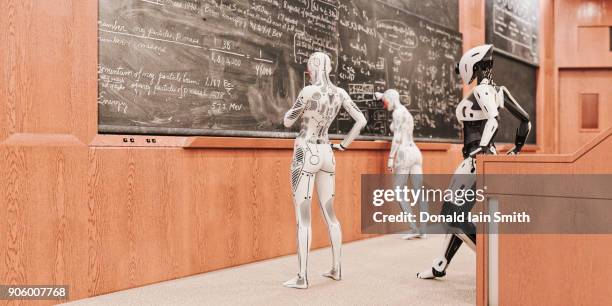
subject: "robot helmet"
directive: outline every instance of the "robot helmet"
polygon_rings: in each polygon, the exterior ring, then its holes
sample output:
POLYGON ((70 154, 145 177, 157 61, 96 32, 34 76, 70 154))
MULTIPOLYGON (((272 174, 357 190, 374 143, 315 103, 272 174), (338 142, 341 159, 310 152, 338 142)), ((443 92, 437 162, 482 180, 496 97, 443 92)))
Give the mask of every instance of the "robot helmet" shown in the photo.
POLYGON ((492 54, 493 49, 493 45, 482 45, 471 49, 466 52, 461 58, 455 69, 457 74, 459 74, 466 85, 470 83, 475 77, 475 73, 474 73, 477 69, 481 69, 492 66, 493 57, 492 54))
POLYGON ((307 63, 307 67, 310 77, 310 83, 313 85, 322 85, 323 82, 330 83, 329 75, 330 75, 332 67, 330 57, 326 54, 322 52, 315 52, 310 55, 307 63))

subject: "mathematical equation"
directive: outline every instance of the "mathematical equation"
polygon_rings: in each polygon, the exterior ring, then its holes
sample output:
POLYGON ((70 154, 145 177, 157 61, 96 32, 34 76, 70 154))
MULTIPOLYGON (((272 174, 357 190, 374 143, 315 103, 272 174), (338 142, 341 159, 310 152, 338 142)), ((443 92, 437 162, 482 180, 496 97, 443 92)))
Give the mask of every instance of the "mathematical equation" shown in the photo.
POLYGON ((524 0, 515 1, 503 0, 487 0, 487 41, 494 44, 498 48, 521 58, 530 63, 538 63, 538 23, 539 5, 536 1, 524 0))

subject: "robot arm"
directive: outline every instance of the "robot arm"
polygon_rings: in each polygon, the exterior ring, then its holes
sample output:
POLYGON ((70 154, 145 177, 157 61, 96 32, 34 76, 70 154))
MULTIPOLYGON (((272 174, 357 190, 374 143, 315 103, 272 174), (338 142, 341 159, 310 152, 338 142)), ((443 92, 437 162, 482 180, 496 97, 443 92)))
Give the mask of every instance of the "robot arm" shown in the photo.
POLYGON ((289 128, 300 118, 303 113, 306 106, 307 97, 305 95, 306 87, 300 93, 294 104, 291 109, 288 110, 284 117, 284 126, 289 128))
POLYGON ((393 112, 393 126, 394 124, 392 144, 388 160, 387 166, 389 169, 393 168, 394 160, 398 150, 401 145, 404 138, 404 135, 403 135, 405 127, 405 118, 396 112, 393 112))
POLYGON ((365 117, 361 111, 346 92, 342 92, 342 106, 347 112, 355 121, 355 123, 352 128, 342 141, 338 146, 339 147, 334 146, 335 149, 345 150, 359 134, 361 130, 367 123, 365 117))
POLYGON ((496 102, 494 89, 489 85, 479 85, 474 90, 474 95, 485 116, 487 121, 483 130, 479 148, 469 153, 472 157, 479 153, 484 152, 488 150, 492 140, 497 131, 499 123, 496 118, 499 115, 498 110, 498 106, 496 102))
POLYGON ((528 114, 521 107, 507 89, 506 87, 502 86, 499 91, 503 93, 504 99, 504 106, 513 116, 521 121, 519 128, 517 130, 515 141, 515 145, 513 149, 508 152, 508 154, 518 154, 521 150, 530 132, 531 128, 530 118, 528 114))

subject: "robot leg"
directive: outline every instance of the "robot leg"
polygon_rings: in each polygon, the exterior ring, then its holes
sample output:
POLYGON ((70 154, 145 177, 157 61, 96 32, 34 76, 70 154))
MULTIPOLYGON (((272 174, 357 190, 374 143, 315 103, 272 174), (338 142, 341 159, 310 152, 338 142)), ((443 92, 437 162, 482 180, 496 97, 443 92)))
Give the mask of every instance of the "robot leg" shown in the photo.
POLYGON ((446 275, 446 269, 450 263, 450 262, 463 242, 464 241, 454 234, 447 234, 444 244, 444 253, 443 257, 436 258, 433 262, 432 267, 424 271, 417 274, 417 278, 424 279, 433 279, 437 277, 442 277, 446 275))
MULTIPOLYGON (((443 249, 444 251, 443 256, 434 259, 433 263, 431 268, 417 274, 417 277, 423 279, 432 279, 438 277, 442 277, 446 275, 446 270, 459 248, 465 242, 471 249, 475 251, 475 227, 473 223, 469 222, 464 222, 459 224, 447 224, 449 233, 446 238, 443 249)), ((448 202, 444 202, 441 214, 451 214, 454 212, 460 212, 465 210, 469 211, 473 205, 467 203, 462 206, 456 206, 455 204, 448 202)))
MULTIPOLYGON (((406 167, 402 165, 395 165, 393 172, 393 180, 394 186, 398 186, 402 188, 408 185, 408 180, 410 176, 410 168, 406 167)), ((420 237, 419 231, 415 222, 410 222, 409 224, 411 231, 405 235, 404 234, 401 239, 408 240, 420 237)), ((412 214, 412 208, 408 202, 402 199, 398 202, 403 213, 412 214)), ((420 188, 420 186, 416 187, 413 186, 412 188, 420 188)))
MULTIPOLYGON (((422 167, 420 163, 415 163, 411 168, 410 172, 410 176, 413 188, 414 189, 419 189, 423 187, 423 172, 422 167)), ((419 199, 420 212, 429 212, 428 202, 423 198, 419 199)), ((422 223, 419 229, 420 238, 425 239, 426 237, 426 232, 425 225, 422 223)))
POLYGON ((341 257, 342 235, 340 223, 336 217, 333 206, 335 194, 335 173, 331 172, 321 171, 316 174, 316 186, 321 210, 327 225, 331 244, 332 256, 332 267, 330 271, 323 274, 323 276, 336 280, 341 280, 341 257))
POLYGON ((307 171, 312 169, 303 163, 309 154, 304 154, 299 147, 295 154, 292 166, 292 171, 291 175, 293 192, 293 199, 295 207, 297 230, 297 250, 299 266, 299 273, 296 277, 284 283, 284 286, 292 288, 303 289, 308 288, 307 271, 307 265, 308 255, 311 243, 312 232, 311 227, 311 203, 315 178, 314 172, 307 171))
MULTIPOLYGON (((447 224, 449 232, 444 244, 444 252, 442 257, 435 258, 431 268, 417 274, 417 277, 423 279, 432 279, 438 277, 442 277, 446 275, 446 269, 459 248, 464 242, 473 250, 475 250, 476 236, 476 230, 475 225, 471 222, 464 222, 460 223, 455 223, 447 224)), ((471 158, 466 158, 459 166, 455 172, 450 184, 449 189, 455 192, 456 190, 474 188, 476 179, 475 172, 475 161, 471 158)), ((444 202, 441 214, 453 214, 453 212, 467 212, 471 210, 474 204, 473 202, 460 204, 453 202, 444 202)))

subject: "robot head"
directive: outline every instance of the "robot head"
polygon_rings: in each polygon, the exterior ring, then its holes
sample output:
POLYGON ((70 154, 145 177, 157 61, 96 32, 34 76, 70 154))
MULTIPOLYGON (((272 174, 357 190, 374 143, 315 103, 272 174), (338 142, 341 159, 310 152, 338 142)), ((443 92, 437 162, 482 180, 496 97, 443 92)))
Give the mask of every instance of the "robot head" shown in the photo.
POLYGON ((481 45, 467 51, 462 57, 457 65, 455 70, 461 77, 465 85, 468 85, 476 77, 478 73, 482 73, 486 72, 492 68, 493 60, 492 51, 493 53, 493 45, 481 45))
POLYGON ((379 92, 374 93, 376 100, 382 100, 383 103, 385 108, 389 111, 393 111, 396 105, 400 103, 400 97, 399 93, 395 90, 394 89, 390 89, 382 93, 377 93, 379 92))
POLYGON ((316 52, 310 55, 307 65, 308 72, 310 76, 310 83, 313 85, 320 85, 324 82, 329 82, 329 77, 332 68, 331 61, 330 57, 326 54, 322 52, 316 52))

